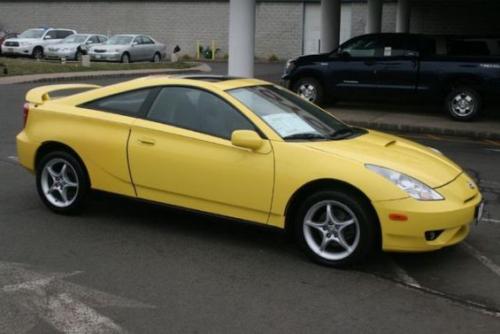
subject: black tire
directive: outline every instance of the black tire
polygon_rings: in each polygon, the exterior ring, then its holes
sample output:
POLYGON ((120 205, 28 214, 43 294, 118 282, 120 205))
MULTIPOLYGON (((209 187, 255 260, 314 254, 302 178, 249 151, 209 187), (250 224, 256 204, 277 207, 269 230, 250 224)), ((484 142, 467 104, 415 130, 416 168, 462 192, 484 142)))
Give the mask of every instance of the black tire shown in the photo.
POLYGON ((44 52, 42 47, 38 46, 33 49, 32 56, 35 59, 43 59, 44 55, 44 52))
POLYGON ((89 178, 85 168, 79 160, 73 155, 64 151, 55 151, 49 153, 42 157, 37 165, 36 178, 37 191, 42 201, 48 208, 57 213, 62 214, 74 214, 80 212, 86 201, 90 188, 89 178), (64 205, 64 199, 62 195, 62 189, 66 188, 66 197, 72 199, 64 205), (51 171, 57 173, 58 180, 48 171, 47 167, 51 167, 51 171), (62 172, 63 165, 67 163, 66 173, 62 172), (69 182, 78 184, 75 186, 66 186, 69 182), (49 194, 48 188, 54 189, 49 194))
MULTIPOLYGON (((348 192, 333 190, 323 190, 315 193, 306 198, 297 208, 293 227, 296 240, 307 256, 315 262, 324 265, 339 268, 349 266, 361 262, 377 249, 377 241, 379 238, 378 220, 366 200, 348 192), (340 222, 344 222, 344 219, 351 220, 348 218, 352 213, 354 223, 339 231, 334 231, 336 225, 338 228, 341 224, 329 222, 323 222, 324 216, 318 216, 310 220, 322 222, 319 226, 326 225, 321 228, 311 228, 305 224, 306 216, 322 203, 330 203, 335 216, 337 217, 344 215, 340 222), (318 243, 326 236, 339 239, 340 234, 348 246, 352 246, 350 251, 343 247, 341 247, 339 242, 330 239, 327 247, 322 253, 319 249, 314 250, 310 245, 318 243), (345 256, 333 259, 328 257, 331 255, 326 251, 330 250, 334 254, 335 250, 339 250, 339 254, 345 253, 345 256), (350 213, 345 209, 338 206, 339 204, 350 210, 350 213), (318 252, 324 254, 319 256, 318 252), (307 229, 314 232, 307 232, 307 229)), ((325 212, 317 211, 317 214, 324 214, 326 217, 326 207, 325 212)))
POLYGON ((482 100, 480 95, 473 89, 465 86, 461 86, 453 89, 447 96, 445 100, 445 106, 449 116, 455 120, 462 121, 470 121, 478 117, 482 108, 482 100))
POLYGON ((121 57, 121 63, 131 63, 132 61, 132 60, 129 53, 125 52, 121 57))
POLYGON ((161 54, 157 52, 157 53, 154 54, 152 61, 154 63, 160 63, 161 61, 161 54))
POLYGON ((83 52, 79 49, 78 49, 75 54, 74 59, 76 61, 81 61, 81 56, 82 58, 83 52))
POLYGON ((312 77, 305 77, 299 79, 295 81, 292 87, 292 91, 301 96, 307 100, 318 105, 323 105, 325 102, 324 89, 320 82, 316 79, 312 77))

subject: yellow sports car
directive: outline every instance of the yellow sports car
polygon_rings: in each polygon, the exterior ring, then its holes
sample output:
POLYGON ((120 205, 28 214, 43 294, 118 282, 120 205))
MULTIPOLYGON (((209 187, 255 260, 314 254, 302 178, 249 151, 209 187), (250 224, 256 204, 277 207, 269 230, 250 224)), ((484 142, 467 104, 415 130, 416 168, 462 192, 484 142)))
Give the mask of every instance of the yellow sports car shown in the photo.
POLYGON ((361 260, 378 248, 388 251, 429 251, 458 243, 467 236, 470 224, 481 216, 482 197, 476 185, 460 167, 435 150, 392 135, 350 126, 287 90, 261 80, 211 76, 187 76, 183 77, 151 76, 104 87, 85 84, 51 85, 28 91, 24 109, 25 127, 17 137, 18 158, 24 167, 35 173, 40 197, 49 208, 59 213, 73 213, 82 207, 90 189, 94 189, 227 217, 270 225, 293 232, 306 254, 321 264, 341 266, 361 260), (84 90, 70 96, 51 98, 52 92, 77 89, 84 90))

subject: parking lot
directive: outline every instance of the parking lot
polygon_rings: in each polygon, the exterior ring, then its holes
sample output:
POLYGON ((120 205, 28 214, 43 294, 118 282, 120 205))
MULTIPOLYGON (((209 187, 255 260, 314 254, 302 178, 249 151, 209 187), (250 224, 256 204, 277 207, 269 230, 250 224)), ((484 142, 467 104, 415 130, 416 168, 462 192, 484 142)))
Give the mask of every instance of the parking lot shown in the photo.
MULTIPOLYGON (((37 196, 33 177, 16 164, 15 136, 22 126, 22 107, 25 92, 38 84, 2 85, 0 99, 3 103, 0 115, 0 178, 4 190, 0 198, 0 333, 48 333, 77 328, 82 332, 115 333, 183 332, 202 333, 247 332, 366 332, 367 327, 376 332, 396 332, 425 333, 429 332, 492 333, 500 331, 500 180, 500 142, 406 133, 406 137, 439 149, 467 169, 476 179, 486 199, 486 214, 483 223, 473 227, 471 235, 463 244, 436 252, 421 254, 375 254, 369 263, 347 270, 337 270, 312 264, 281 232, 264 227, 245 225, 103 194, 95 194, 84 214, 73 217, 58 216, 48 211, 37 196)), ((256 67, 256 76, 275 82, 279 77, 280 64, 256 67)), ((91 80, 102 85, 124 79, 91 80)), ((223 73, 226 65, 214 64, 214 71, 223 73)))

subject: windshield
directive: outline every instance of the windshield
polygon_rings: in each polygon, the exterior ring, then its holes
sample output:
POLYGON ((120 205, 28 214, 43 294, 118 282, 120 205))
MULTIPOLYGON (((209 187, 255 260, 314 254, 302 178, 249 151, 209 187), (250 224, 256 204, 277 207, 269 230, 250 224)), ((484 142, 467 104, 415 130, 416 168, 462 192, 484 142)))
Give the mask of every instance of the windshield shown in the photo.
POLYGON ((25 31, 19 35, 19 38, 35 38, 37 39, 42 37, 44 33, 44 30, 42 29, 30 29, 25 31))
POLYGON ((104 44, 113 45, 127 45, 131 43, 133 38, 134 37, 121 35, 117 35, 112 37, 104 44))
POLYGON ((326 112, 296 95, 282 88, 271 85, 257 86, 247 87, 230 90, 229 94, 236 98, 262 119, 284 139, 298 139, 302 140, 325 139, 335 139, 337 134, 344 134, 353 132, 352 128, 341 122, 326 112))
POLYGON ((88 36, 89 35, 70 35, 63 40, 62 43, 84 43, 86 40, 88 36))

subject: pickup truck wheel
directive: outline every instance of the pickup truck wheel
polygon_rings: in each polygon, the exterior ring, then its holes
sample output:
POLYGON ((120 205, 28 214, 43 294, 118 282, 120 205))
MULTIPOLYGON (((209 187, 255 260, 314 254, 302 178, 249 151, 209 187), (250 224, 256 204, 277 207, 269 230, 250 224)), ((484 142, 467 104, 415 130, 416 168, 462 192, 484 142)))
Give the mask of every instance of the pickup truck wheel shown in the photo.
POLYGON ((320 105, 324 102, 324 90, 322 86, 319 81, 314 78, 310 77, 306 77, 298 80, 294 83, 292 90, 297 94, 310 102, 320 105))
POLYGON ((457 87, 450 92, 446 99, 446 107, 449 114, 453 119, 461 121, 468 121, 473 119, 478 116, 482 106, 481 99, 480 95, 474 90, 470 88, 466 87, 457 87))
POLYGON ((37 165, 36 178, 37 189, 41 199, 48 208, 57 213, 66 214, 71 214, 76 213, 80 210, 84 203, 90 188, 86 171, 83 165, 72 155, 63 151, 54 151, 44 156, 37 165))
POLYGON ((338 267, 348 266, 365 260, 371 252, 375 249, 377 237, 376 221, 370 212, 363 200, 356 196, 346 192, 333 190, 323 190, 310 195, 298 208, 294 226, 297 241, 308 257, 318 263, 329 266, 338 267))

